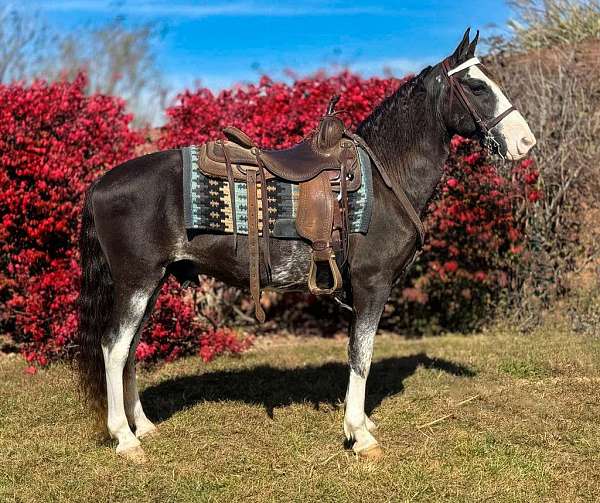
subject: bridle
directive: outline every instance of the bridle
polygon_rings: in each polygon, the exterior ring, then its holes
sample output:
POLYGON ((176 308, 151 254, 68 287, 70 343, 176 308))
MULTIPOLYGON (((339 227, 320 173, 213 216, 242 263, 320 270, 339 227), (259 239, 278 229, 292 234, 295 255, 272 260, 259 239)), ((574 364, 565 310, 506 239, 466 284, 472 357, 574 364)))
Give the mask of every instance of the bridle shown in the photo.
POLYGON ((472 104, 465 92, 463 85, 454 75, 474 65, 480 64, 479 58, 474 57, 451 69, 448 59, 443 60, 442 65, 444 75, 448 82, 450 94, 449 101, 449 108, 451 107, 455 94, 458 96, 459 100, 468 111, 474 120, 477 129, 482 138, 483 144, 500 155, 499 145, 492 135, 491 130, 495 127, 506 117, 511 113, 517 109, 512 105, 507 109, 497 116, 490 119, 483 118, 472 104))

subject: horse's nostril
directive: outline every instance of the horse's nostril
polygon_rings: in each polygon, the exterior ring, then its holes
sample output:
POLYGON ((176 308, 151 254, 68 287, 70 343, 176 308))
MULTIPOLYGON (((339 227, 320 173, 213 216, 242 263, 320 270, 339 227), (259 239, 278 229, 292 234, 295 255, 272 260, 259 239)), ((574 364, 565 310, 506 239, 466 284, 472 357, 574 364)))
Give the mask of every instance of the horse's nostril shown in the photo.
POLYGON ((532 146, 535 142, 535 140, 533 138, 529 137, 524 137, 521 139, 521 143, 526 146, 532 146))

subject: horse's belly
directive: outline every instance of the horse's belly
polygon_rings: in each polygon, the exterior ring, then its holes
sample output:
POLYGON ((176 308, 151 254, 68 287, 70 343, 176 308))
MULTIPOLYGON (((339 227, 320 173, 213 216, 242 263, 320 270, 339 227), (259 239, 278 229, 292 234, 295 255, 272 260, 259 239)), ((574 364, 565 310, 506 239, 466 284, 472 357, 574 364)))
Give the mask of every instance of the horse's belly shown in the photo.
POLYGON ((277 240, 277 253, 273 254, 272 259, 271 282, 265 287, 270 290, 283 291, 307 291, 307 285, 308 273, 310 265, 311 255, 310 246, 303 242, 292 240, 277 240))

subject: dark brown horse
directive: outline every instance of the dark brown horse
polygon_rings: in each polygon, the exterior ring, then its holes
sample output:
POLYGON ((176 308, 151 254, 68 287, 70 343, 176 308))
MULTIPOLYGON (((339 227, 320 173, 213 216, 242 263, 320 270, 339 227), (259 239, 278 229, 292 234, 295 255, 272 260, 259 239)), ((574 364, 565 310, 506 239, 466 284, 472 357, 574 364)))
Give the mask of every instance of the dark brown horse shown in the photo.
MULTIPOLYGON (((118 441, 117 452, 139 461, 144 456, 139 439, 157 430, 144 414, 136 386, 134 354, 141 328, 152 309, 162 283, 170 273, 182 281, 205 274, 239 287, 249 284, 245 236, 241 236, 236 254, 231 235, 198 234, 190 239, 184 227, 181 150, 170 150, 133 159, 111 170, 89 189, 84 209, 81 248, 83 275, 80 304, 81 328, 79 366, 83 387, 99 411, 106 411, 108 431, 118 441)), ((441 177, 453 134, 478 138, 499 155, 514 160, 522 158, 536 142, 522 115, 515 110, 474 54, 478 37, 470 43, 468 29, 455 52, 442 62, 423 71, 382 102, 356 130, 380 160, 388 177, 404 188, 417 213, 422 213, 441 177)), ((375 427, 364 412, 366 382, 370 367, 375 333, 391 287, 411 258, 417 244, 417 230, 401 203, 374 169, 374 206, 368 234, 351 234, 345 282, 348 287, 348 300, 353 312, 349 344, 349 380, 343 429, 356 454, 377 458, 382 452, 372 433, 375 427)), ((261 284, 274 289, 297 289, 306 283, 310 250, 306 242, 270 239, 272 274, 261 271, 261 284)))

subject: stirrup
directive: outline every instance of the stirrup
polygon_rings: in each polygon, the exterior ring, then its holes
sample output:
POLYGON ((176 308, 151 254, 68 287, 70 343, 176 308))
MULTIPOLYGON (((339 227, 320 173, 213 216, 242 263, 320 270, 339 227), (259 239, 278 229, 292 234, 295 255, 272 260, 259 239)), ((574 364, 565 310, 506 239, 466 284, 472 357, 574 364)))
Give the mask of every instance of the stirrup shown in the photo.
POLYGON ((330 295, 340 288, 342 283, 342 277, 336 261, 334 252, 332 250, 328 259, 328 264, 333 277, 333 285, 329 288, 324 289, 319 287, 316 282, 317 268, 313 250, 308 278, 308 287, 311 294, 318 295, 330 295))

